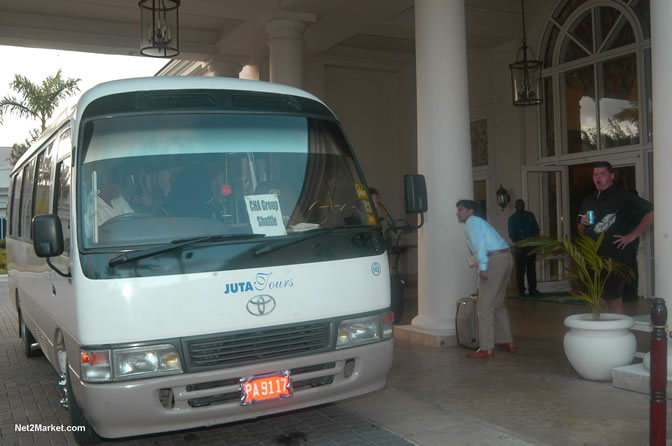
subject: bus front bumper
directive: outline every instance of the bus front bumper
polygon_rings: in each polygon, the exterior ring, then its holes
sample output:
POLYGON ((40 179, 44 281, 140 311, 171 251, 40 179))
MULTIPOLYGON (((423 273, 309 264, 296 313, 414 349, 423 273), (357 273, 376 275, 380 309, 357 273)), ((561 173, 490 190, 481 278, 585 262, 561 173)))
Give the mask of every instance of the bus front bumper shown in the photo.
POLYGON ((139 380, 100 384, 83 383, 73 372, 73 392, 86 417, 98 435, 105 438, 116 438, 187 429, 233 422, 350 398, 384 388, 392 364, 393 339, 381 342, 340 350, 288 359, 211 371, 165 376, 139 380), (297 371, 290 374, 295 390, 291 397, 242 405, 240 400, 239 379, 281 372, 286 370, 297 371))

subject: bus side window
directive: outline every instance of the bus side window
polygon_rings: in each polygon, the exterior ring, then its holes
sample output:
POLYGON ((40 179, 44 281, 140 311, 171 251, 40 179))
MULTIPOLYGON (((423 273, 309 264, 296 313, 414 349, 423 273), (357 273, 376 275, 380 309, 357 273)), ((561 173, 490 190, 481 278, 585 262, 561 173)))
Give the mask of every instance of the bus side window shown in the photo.
POLYGON ((70 157, 68 157, 58 163, 56 167, 56 171, 54 197, 54 210, 60 219, 62 225, 64 245, 63 256, 69 256, 70 250, 70 180, 71 176, 70 157))
POLYGON ((30 239, 31 233, 32 208, 33 194, 33 183, 36 160, 34 157, 23 169, 23 181, 21 193, 20 208, 18 232, 19 238, 30 239))
POLYGON ((51 183, 52 163, 52 151, 53 143, 38 155, 37 162, 35 187, 33 215, 35 216, 49 213, 49 207, 51 183))
POLYGON ((66 128, 61 134, 59 140, 57 148, 56 158, 58 159, 66 155, 70 154, 71 150, 71 128, 66 128))
POLYGON ((17 235, 18 220, 18 216, 20 203, 20 193, 22 176, 22 172, 20 171, 14 176, 12 184, 11 200, 9 216, 9 233, 12 237, 17 235))

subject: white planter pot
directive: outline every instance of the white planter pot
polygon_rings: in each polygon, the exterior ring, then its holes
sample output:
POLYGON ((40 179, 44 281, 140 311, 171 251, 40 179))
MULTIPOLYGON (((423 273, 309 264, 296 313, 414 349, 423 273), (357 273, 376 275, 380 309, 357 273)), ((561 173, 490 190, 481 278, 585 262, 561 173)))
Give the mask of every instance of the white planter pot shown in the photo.
POLYGON ((592 380, 605 381, 612 379, 612 369, 630 364, 634 358, 636 350, 636 344, 635 335, 629 330, 634 324, 632 317, 618 314, 602 313, 599 321, 592 320, 592 314, 580 314, 568 316, 563 323, 571 330, 564 336, 564 347, 565 353, 572 366, 583 378, 592 380))

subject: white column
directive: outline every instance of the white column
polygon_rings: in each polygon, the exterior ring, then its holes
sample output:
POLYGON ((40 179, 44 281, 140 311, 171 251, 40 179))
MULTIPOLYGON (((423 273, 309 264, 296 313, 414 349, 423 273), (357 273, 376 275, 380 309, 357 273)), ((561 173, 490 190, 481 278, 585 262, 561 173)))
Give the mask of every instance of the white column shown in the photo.
MULTIPOLYGON (((672 54, 669 49, 672 44, 672 28, 669 21, 672 16, 672 3, 668 0, 651 0, 651 18, 652 34, 651 38, 652 60, 653 132, 654 156, 654 221, 655 231, 654 235, 655 255, 654 267, 655 271, 655 296, 665 298, 669 324, 672 317, 672 252, 672 207, 667 200, 667 195, 672 188, 672 177, 669 173, 669 166, 672 166, 672 129, 667 118, 672 110, 672 91, 670 91, 669 82, 672 77, 672 54)), ((668 339, 668 365, 672 355, 671 344, 668 339)))
POLYGON ((456 300, 476 291, 475 274, 466 264, 467 252, 463 225, 457 222, 455 202, 460 199, 473 197, 469 120, 465 10, 464 1, 428 0, 415 0, 415 13, 417 98, 418 171, 426 176, 429 208, 425 225, 419 232, 418 272, 419 314, 412 321, 413 328, 439 336, 454 336, 456 300))
POLYGON ((243 67, 243 65, 239 60, 230 58, 215 58, 210 62, 208 66, 208 70, 205 76, 217 76, 238 78, 241 71, 243 67))
POLYGON ((279 83, 301 88, 303 84, 303 34, 306 28, 306 24, 304 21, 292 19, 274 19, 267 23, 265 29, 269 36, 268 44, 270 51, 270 82, 279 83))
POLYGON ((672 246, 672 208, 667 199, 667 195, 672 189, 672 175, 668 174, 672 163, 672 126, 669 125, 668 118, 672 111, 672 90, 669 85, 672 78, 672 29, 669 22, 672 15, 672 3, 668 0, 652 0, 651 5, 651 17, 652 35, 651 39, 652 55, 652 84, 653 110, 654 168, 654 200, 655 232, 654 236, 655 254, 655 296, 665 298, 668 311, 668 322, 672 316, 672 246))
POLYGON ((260 78, 259 69, 258 65, 254 64, 248 64, 243 67, 240 73, 239 77, 242 79, 253 80, 259 80, 260 78))

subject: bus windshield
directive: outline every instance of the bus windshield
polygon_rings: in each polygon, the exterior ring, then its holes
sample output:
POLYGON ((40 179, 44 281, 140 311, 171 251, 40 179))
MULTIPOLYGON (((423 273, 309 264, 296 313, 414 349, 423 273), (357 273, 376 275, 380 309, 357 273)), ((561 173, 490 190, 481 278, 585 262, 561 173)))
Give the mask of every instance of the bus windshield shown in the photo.
POLYGON ((323 227, 376 224, 363 182, 356 168, 351 151, 337 122, 296 116, 217 113, 167 113, 146 115, 128 115, 88 120, 83 124, 81 165, 78 176, 80 233, 83 248, 117 248, 143 245, 164 244, 193 237, 229 234, 280 237, 323 227))

